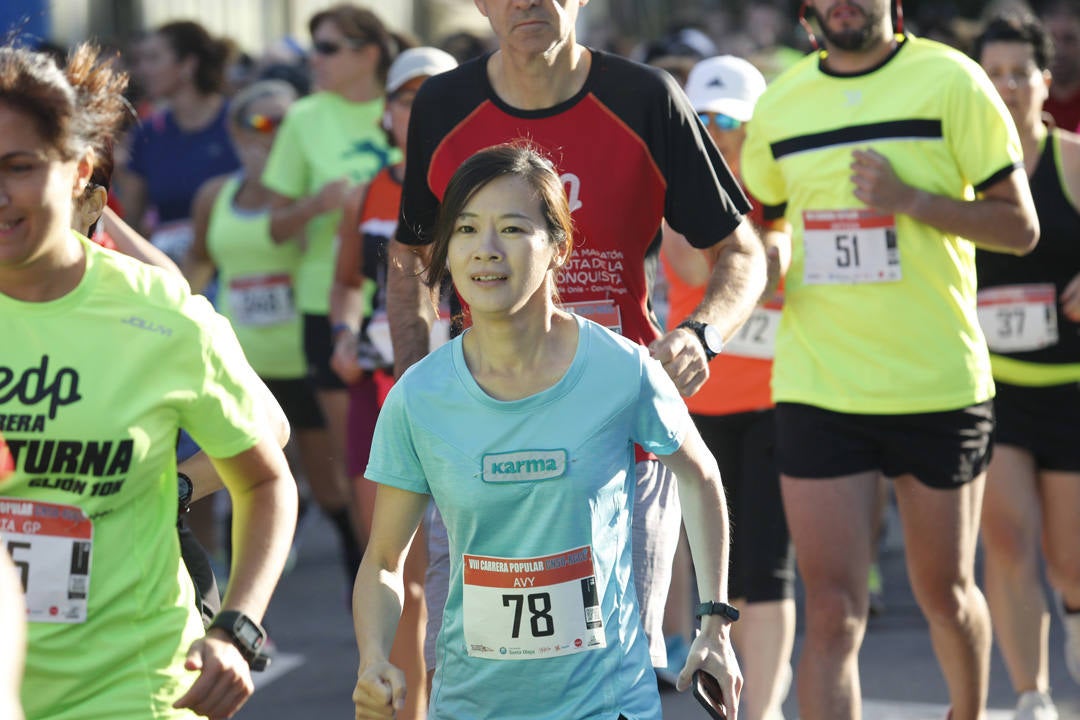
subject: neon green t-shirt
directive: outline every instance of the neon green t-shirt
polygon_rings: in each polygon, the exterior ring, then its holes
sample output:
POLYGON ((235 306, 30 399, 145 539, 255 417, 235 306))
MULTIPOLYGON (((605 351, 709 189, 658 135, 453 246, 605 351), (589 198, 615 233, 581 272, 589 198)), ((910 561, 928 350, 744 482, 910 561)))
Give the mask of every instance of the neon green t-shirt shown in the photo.
POLYGON ((968 201, 1022 164, 1022 152, 1012 120, 984 72, 965 56, 941 44, 908 36, 884 63, 867 73, 840 77, 821 70, 818 55, 811 55, 777 79, 760 99, 748 127, 741 165, 747 190, 767 205, 786 205, 785 216, 793 230, 793 260, 786 279, 785 305, 777 339, 772 391, 776 401, 806 403, 840 412, 895 414, 954 410, 993 397, 990 360, 976 314, 976 276, 973 243, 902 216, 882 216, 855 199, 851 167, 853 150, 871 148, 886 157, 901 180, 929 192, 968 201))
MULTIPOLYGON (((343 177, 355 184, 369 182, 383 166, 399 161, 399 153, 389 148, 385 132, 380 128, 385 105, 382 99, 359 103, 351 102, 334 93, 319 92, 302 99, 292 105, 275 139, 262 179, 265 185, 281 195, 296 199, 312 195, 329 182, 343 177)), ((341 214, 339 210, 316 216, 306 226, 306 248, 297 275, 297 304, 301 313, 326 315, 329 310, 329 291, 332 280, 335 255, 335 238, 341 214)))
POLYGON ((231 322, 247 358, 260 377, 272 379, 296 379, 306 373, 301 322, 295 304, 294 279, 302 254, 298 242, 292 240, 278 244, 271 240, 269 228, 269 211, 248 211, 234 208, 233 200, 240 183, 235 176, 224 183, 214 203, 207 232, 207 249, 219 273, 218 309, 231 322))
POLYGON ((56 301, 28 304, 0 294, 0 427, 15 457, 15 474, 0 486, 0 533, 26 574, 29 638, 22 699, 29 720, 194 718, 170 706, 198 677, 182 668, 186 650, 204 632, 194 605, 194 587, 181 561, 176 531, 177 499, 175 444, 179 426, 187 429, 211 457, 231 457, 255 445, 261 433, 252 398, 245 390, 252 376, 227 322, 200 296, 192 296, 183 280, 81 239, 86 252, 86 273, 75 289, 56 301))

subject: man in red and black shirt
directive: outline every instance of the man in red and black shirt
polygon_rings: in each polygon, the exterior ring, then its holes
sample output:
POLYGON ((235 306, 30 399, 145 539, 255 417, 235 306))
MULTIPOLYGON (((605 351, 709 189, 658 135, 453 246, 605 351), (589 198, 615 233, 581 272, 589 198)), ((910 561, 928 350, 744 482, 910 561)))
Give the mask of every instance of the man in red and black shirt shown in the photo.
MULTIPOLYGON (((574 253, 559 277, 559 293, 565 308, 596 321, 648 347, 686 397, 696 392, 708 377, 708 361, 748 317, 765 286, 765 257, 762 244, 742 216, 750 207, 676 81, 663 72, 577 44, 573 28, 579 11, 589 0, 475 0, 498 38, 498 50, 426 81, 415 99, 410 123, 402 211, 396 238, 389 247, 388 309, 398 375, 427 352, 430 306, 419 280, 438 206, 448 181, 461 162, 482 148, 524 139, 545 151, 558 169, 566 186, 576 230, 574 253), (663 218, 695 246, 707 250, 715 270, 702 304, 681 326, 665 333, 653 311, 651 294, 656 273, 663 218)), ((656 460, 639 452, 633 543, 635 580, 655 666, 667 665, 661 624, 681 515, 673 477, 656 460)), ((428 588, 432 625, 441 619, 440 587, 428 588)))

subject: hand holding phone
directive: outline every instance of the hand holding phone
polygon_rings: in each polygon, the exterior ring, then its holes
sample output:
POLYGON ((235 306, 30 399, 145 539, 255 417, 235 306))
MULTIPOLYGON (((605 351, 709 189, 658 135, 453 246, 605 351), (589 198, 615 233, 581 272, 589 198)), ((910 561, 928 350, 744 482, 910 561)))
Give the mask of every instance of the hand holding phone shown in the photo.
POLYGON ((698 670, 693 673, 692 684, 694 696, 705 709, 713 720, 727 720, 727 714, 724 704, 723 693, 717 680, 710 674, 702 670, 698 670))

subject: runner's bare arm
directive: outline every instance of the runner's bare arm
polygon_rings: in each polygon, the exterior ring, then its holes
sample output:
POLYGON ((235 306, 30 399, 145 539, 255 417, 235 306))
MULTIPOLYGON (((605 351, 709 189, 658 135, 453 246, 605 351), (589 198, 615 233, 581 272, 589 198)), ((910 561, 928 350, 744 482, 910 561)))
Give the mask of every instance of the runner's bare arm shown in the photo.
POLYGON ((353 593, 353 618, 360 659, 357 682, 353 695, 357 719, 391 717, 394 710, 401 709, 406 689, 403 672, 389 663, 389 655, 404 601, 403 569, 405 560, 417 528, 430 500, 430 496, 386 486, 378 486, 374 511, 374 522, 366 551, 358 572, 353 593))
POLYGON ((316 193, 307 197, 293 198, 275 193, 272 202, 270 232, 273 242, 280 244, 301 237, 307 223, 320 214, 344 207, 349 184, 344 178, 327 183, 316 193))
POLYGON ((335 268, 330 293, 330 320, 333 331, 333 352, 330 363, 331 367, 346 384, 351 384, 359 380, 363 373, 357 362, 357 333, 363 320, 365 275, 364 270, 363 234, 358 226, 367 194, 368 185, 359 185, 349 193, 337 234, 339 240, 335 261, 335 268))
POLYGON ((184 260, 183 274, 194 292, 201 293, 212 280, 214 273, 214 266, 208 250, 207 237, 213 207, 225 183, 226 178, 214 178, 204 183, 198 190, 192 203, 193 242, 184 260))
POLYGON ((430 332, 435 320, 435 311, 430 292, 421 278, 429 260, 429 246, 408 246, 392 238, 388 245, 387 295, 387 311, 395 362, 394 372, 397 377, 428 353, 430 332))
MULTIPOLYGON (((259 414, 263 419, 266 434, 283 449, 290 438, 291 429, 284 411, 264 382, 252 371, 249 377, 249 383, 253 392, 259 395, 259 414)), ((190 501, 195 502, 225 487, 211 460, 202 450, 178 465, 178 471, 188 476, 193 486, 193 493, 190 501)))
POLYGON ((113 211, 110 207, 104 206, 100 220, 103 231, 115 242, 118 251, 124 254, 135 258, 147 264, 162 268, 177 275, 181 275, 181 271, 168 255, 153 245, 113 211))
MULTIPOLYGON (((685 528, 691 551, 700 599, 704 602, 726 602, 728 598, 729 524, 726 498, 716 461, 693 424, 688 421, 688 432, 680 448, 673 454, 661 457, 661 461, 676 475, 685 528)), ((742 676, 730 639, 730 622, 719 616, 707 615, 702 618, 701 631, 692 644, 688 659, 677 680, 677 689, 688 689, 694 670, 703 669, 717 679, 723 691, 729 717, 735 718, 742 685, 742 676)))
MULTIPOLYGON (((222 610, 238 610, 259 623, 262 619, 289 552, 297 515, 297 495, 295 483, 281 448, 267 436, 253 447, 230 458, 213 458, 214 467, 229 490, 233 504, 234 552, 229 585, 222 603, 222 610)), ((240 708, 253 691, 248 665, 224 632, 212 628, 207 635, 193 643, 187 654, 186 667, 199 672, 199 676, 188 690, 175 703, 175 707, 185 707, 212 718, 228 718, 240 708)))
POLYGON ((148 234, 144 222, 147 209, 147 189, 145 179, 118 162, 114 174, 113 184, 116 193, 123 205, 126 222, 145 238, 148 234))
POLYGON ((1026 176, 1022 168, 1018 168, 983 190, 974 201, 960 200, 932 193, 906 184, 896 174, 887 158, 872 149, 853 151, 852 174, 856 198, 870 206, 890 213, 902 213, 944 232, 969 239, 981 248, 991 251, 1023 255, 1035 248, 1039 234, 1039 225, 1026 176))
MULTIPOLYGON (((706 251, 712 264, 712 270, 702 302, 689 318, 714 325, 725 340, 734 335, 750 315, 766 288, 767 272, 765 248, 748 220, 744 219, 732 234, 706 251)), ((651 344, 650 350, 654 358, 661 362, 683 396, 688 397, 696 393, 709 377, 709 371, 703 347, 693 331, 683 328, 675 328, 651 344)))
POLYGON ((20 701, 20 690, 24 661, 26 641, 26 611, 19 576, 6 549, 0 547, 0 640, 3 644, 4 652, 0 654, 0 717, 22 720, 23 716, 20 701))
POLYGON ((673 229, 665 220, 662 225, 662 241, 661 252, 669 267, 682 282, 692 287, 704 286, 709 278, 711 270, 708 255, 703 251, 692 246, 684 236, 673 229))
POLYGON ((775 297, 780 283, 790 268, 792 250, 791 245, 791 232, 790 225, 783 219, 767 222, 761 230, 761 237, 766 250, 767 278, 766 289, 762 296, 760 302, 767 302, 775 297))

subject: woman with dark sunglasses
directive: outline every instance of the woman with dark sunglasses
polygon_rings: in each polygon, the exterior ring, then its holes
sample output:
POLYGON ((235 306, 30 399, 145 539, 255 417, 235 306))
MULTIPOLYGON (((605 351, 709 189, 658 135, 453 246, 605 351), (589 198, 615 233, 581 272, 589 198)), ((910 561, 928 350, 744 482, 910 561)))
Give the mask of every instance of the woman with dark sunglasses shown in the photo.
MULTIPOLYGON (((297 311, 301 319, 306 366, 316 381, 318 400, 329 427, 332 444, 332 489, 322 506, 332 513, 343 543, 357 545, 349 515, 349 492, 344 466, 345 428, 348 404, 347 388, 330 367, 334 333, 329 320, 329 298, 334 269, 334 241, 348 189, 371 180, 382 168, 398 159, 381 127, 387 71, 400 46, 375 13, 363 7, 343 3, 314 14, 309 23, 313 44, 311 64, 316 92, 292 105, 275 139, 261 180, 273 193, 270 232, 275 243, 298 241, 302 249, 294 284, 297 311)), ((349 575, 349 586, 361 555, 351 552, 354 562, 349 575)))

